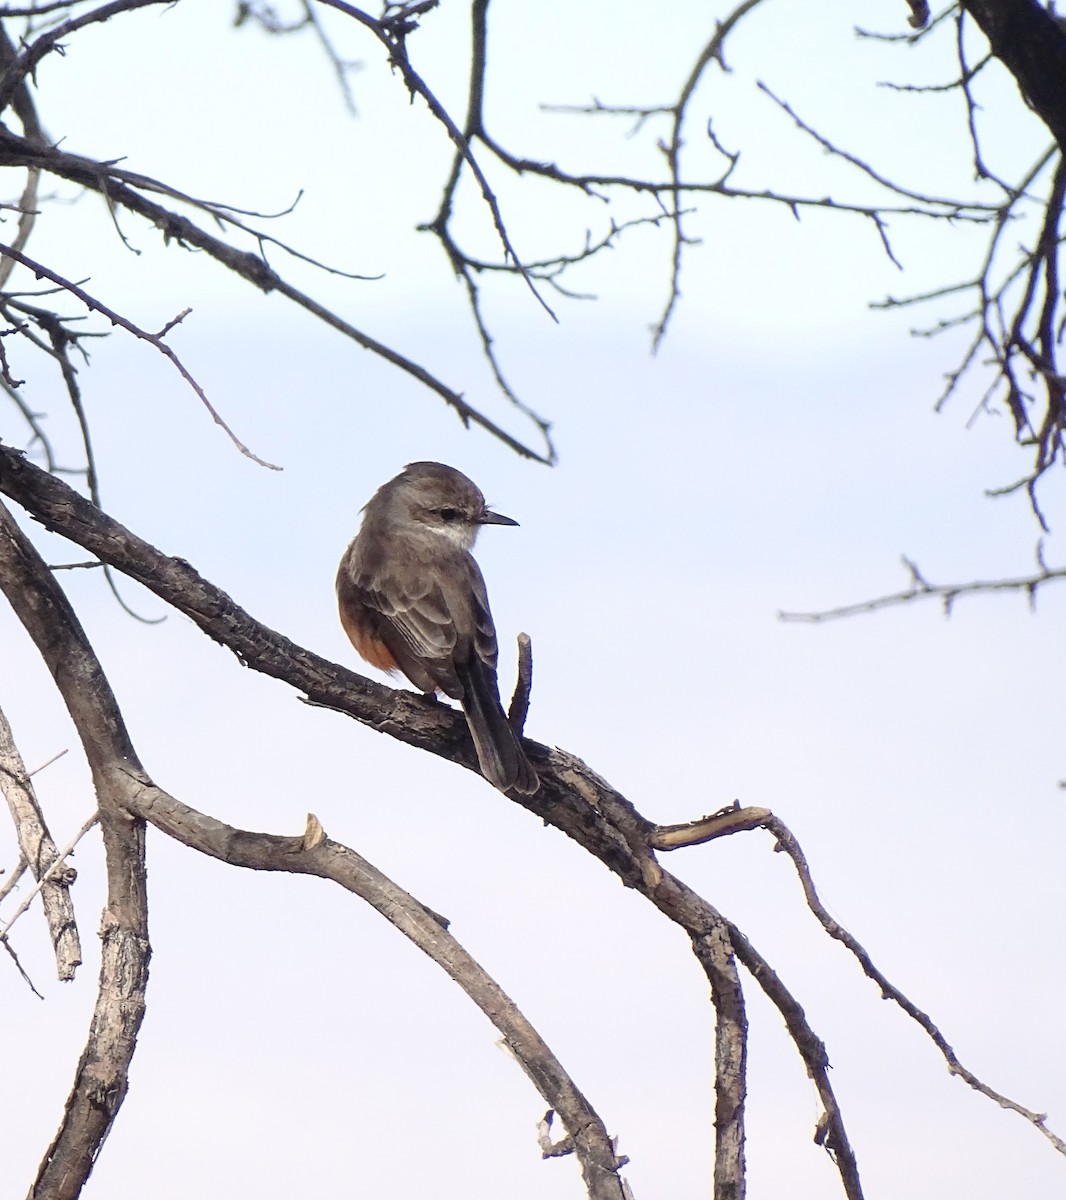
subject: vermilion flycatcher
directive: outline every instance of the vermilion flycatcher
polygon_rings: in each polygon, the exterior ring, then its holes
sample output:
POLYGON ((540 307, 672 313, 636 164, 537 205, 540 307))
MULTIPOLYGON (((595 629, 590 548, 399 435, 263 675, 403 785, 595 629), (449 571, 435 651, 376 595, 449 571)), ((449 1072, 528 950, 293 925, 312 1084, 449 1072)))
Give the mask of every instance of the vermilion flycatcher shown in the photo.
POLYGON ((484 777, 500 790, 532 794, 540 783, 503 711, 497 684, 497 641, 483 577, 470 552, 482 525, 518 525, 513 519, 490 511, 480 490, 469 478, 453 468, 434 462, 416 462, 378 489, 365 507, 362 527, 341 561, 336 582, 341 623, 358 653, 373 666, 390 673, 400 670, 416 687, 429 694, 439 690, 462 704, 484 777))

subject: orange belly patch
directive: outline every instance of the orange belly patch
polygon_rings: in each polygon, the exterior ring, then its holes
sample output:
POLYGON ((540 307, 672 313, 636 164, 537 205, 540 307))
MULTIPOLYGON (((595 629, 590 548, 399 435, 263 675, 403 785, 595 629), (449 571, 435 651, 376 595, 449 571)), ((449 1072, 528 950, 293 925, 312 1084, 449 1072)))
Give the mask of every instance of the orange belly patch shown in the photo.
POLYGON ((399 665, 389 649, 382 640, 369 631, 364 624, 352 618, 343 604, 339 613, 342 626, 357 652, 369 664, 387 673, 394 673, 400 670, 399 665))

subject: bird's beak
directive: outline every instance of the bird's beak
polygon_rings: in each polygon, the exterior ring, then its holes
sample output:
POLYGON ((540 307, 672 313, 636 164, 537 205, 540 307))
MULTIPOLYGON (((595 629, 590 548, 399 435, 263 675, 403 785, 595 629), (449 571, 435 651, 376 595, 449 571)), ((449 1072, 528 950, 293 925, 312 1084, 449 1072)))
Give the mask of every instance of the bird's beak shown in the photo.
POLYGON ((483 510, 478 520, 478 524, 492 524, 510 526, 519 526, 518 522, 511 518, 491 511, 487 509, 483 510))

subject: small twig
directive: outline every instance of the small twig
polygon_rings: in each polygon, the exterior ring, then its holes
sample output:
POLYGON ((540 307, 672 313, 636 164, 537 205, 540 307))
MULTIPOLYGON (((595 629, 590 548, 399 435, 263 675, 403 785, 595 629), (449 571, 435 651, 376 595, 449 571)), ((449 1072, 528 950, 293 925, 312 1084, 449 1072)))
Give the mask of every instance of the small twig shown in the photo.
MULTIPOLYGON (((78 341, 85 335, 72 333, 55 313, 29 305, 12 303, 14 308, 27 314, 38 324, 49 340, 53 357, 58 362, 67 392, 81 435, 86 465, 86 482, 91 498, 98 508, 103 506, 94 450, 88 418, 83 403, 76 369, 70 359, 69 350, 72 345, 85 354, 78 341)), ((137 621, 151 625, 158 624, 165 620, 165 615, 155 618, 145 617, 132 608, 120 593, 115 573, 107 565, 101 564, 108 588, 122 609, 137 621)), ((156 337, 161 338, 183 319, 191 310, 187 309, 166 324, 156 337)), ((0 263, 12 260, 2 258, 0 263)))
POLYGON ((655 850, 669 851, 694 846, 734 833, 762 827, 772 814, 769 809, 740 807, 738 800, 734 803, 712 814, 681 824, 656 826, 649 838, 649 843, 655 850))
POLYGON ((0 243, 0 255, 10 257, 33 272, 38 279, 47 278, 82 302, 89 310, 100 314, 117 326, 151 345, 168 358, 196 394, 216 423, 223 429, 240 452, 258 464, 273 470, 283 469, 255 455, 236 435, 208 399, 203 389, 187 369, 178 356, 162 339, 165 333, 188 314, 188 308, 155 335, 144 330, 91 296, 76 284, 11 247, 0 243))
MULTIPOLYGON (((911 584, 907 589, 871 599, 826 610, 810 612, 778 611, 778 619, 788 622, 817 623, 844 618, 932 598, 940 598, 946 615, 950 615, 953 606, 958 597, 975 594, 1009 591, 1025 592, 1031 608, 1035 605, 1036 594, 1039 586, 1066 578, 1066 568, 1047 568, 1042 561, 1042 547, 1038 545, 1037 556, 1040 569, 1031 575, 993 580, 982 580, 951 584, 934 584, 927 581, 921 574, 916 565, 905 557, 901 559, 911 575, 911 584)), ((1028 481, 1023 481, 1014 488, 1025 485, 1028 481)))
MULTIPOLYGON (((33 228, 37 214, 37 203, 40 168, 30 166, 27 170, 27 180, 20 203, 20 215, 17 232, 13 244, 14 248, 20 251, 24 249, 33 228)), ((0 259, 0 290, 4 287, 15 265, 14 259, 9 258, 0 259)))
POLYGON ((39 766, 28 772, 28 777, 33 778, 37 775, 62 758, 69 752, 68 748, 63 748, 39 766))
POLYGON ((28 868, 27 861, 21 853, 15 866, 7 875, 7 877, 0 886, 0 903, 14 890, 22 876, 28 868))
POLYGON ((669 199, 669 214, 674 231, 669 292, 665 308, 654 329, 652 347, 655 352, 664 338, 673 313, 680 298, 680 277, 683 246, 690 241, 683 229, 681 204, 682 180, 680 160, 683 143, 683 130, 689 103, 704 73, 712 62, 717 62, 723 71, 727 70, 723 55, 724 44, 728 35, 747 14, 759 4, 762 0, 742 0, 723 21, 716 20, 714 33, 702 49, 681 90, 678 98, 672 109, 672 126, 669 141, 659 146, 666 158, 671 184, 669 199))
MULTIPOLYGON (((533 279, 523 266, 504 223, 498 200, 470 147, 470 132, 463 133, 430 88, 412 66, 407 55, 405 38, 396 36, 395 26, 386 21, 379 21, 344 0, 321 0, 324 4, 348 15, 373 32, 390 52, 390 61, 399 71, 409 91, 420 96, 436 119, 444 126, 459 155, 469 168, 490 211, 495 228, 506 255, 510 257, 534 296, 553 321, 558 321, 557 316, 538 290, 533 279)), ((482 0, 481 8, 487 8, 487 0, 482 0)))
POLYGON ((828 154, 840 158, 882 187, 901 198, 912 200, 922 205, 967 208, 991 213, 998 211, 999 205, 985 203, 951 200, 916 191, 896 183, 879 172, 862 158, 837 146, 800 117, 788 103, 780 98, 763 81, 758 81, 757 86, 768 98, 790 117, 797 127, 820 145, 828 154))
POLYGON ((13 62, 0 77, 0 112, 11 103, 17 89, 49 52, 60 49, 60 42, 71 33, 94 23, 104 22, 115 15, 155 4, 165 3, 169 0, 112 0, 111 3, 54 26, 34 41, 23 45, 13 62))
POLYGON ((7 940, 8 939, 0 937, 0 943, 3 947, 13 962, 20 976, 27 985, 33 994, 39 999, 43 1000, 44 996, 36 987, 28 974, 23 967, 17 953, 7 940))

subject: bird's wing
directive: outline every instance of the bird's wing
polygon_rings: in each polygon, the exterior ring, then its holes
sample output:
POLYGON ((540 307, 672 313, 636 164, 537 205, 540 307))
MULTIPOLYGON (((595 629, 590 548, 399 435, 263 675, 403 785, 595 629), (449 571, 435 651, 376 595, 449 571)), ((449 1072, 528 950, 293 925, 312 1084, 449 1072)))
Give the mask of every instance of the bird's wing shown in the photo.
POLYGON ((452 660, 457 641, 456 626, 441 586, 425 577, 403 572, 379 576, 372 581, 358 578, 354 581, 366 604, 382 615, 379 632, 404 674, 418 687, 428 691, 437 689, 454 698, 461 697, 463 689, 454 672, 452 660))
POLYGON ((471 558, 470 562, 472 567, 470 596, 474 627, 473 648, 477 657, 494 672, 497 666, 498 652, 497 637, 490 609, 484 580, 475 562, 471 558))
POLYGON ((483 577, 472 556, 465 554, 455 559, 446 570, 427 570, 422 562, 394 564, 384 570, 354 572, 350 580, 362 601, 381 616, 379 632, 403 672, 416 686, 428 691, 437 688, 454 699, 462 699, 464 689, 454 667, 475 658, 494 672, 497 660, 497 641, 483 577))

